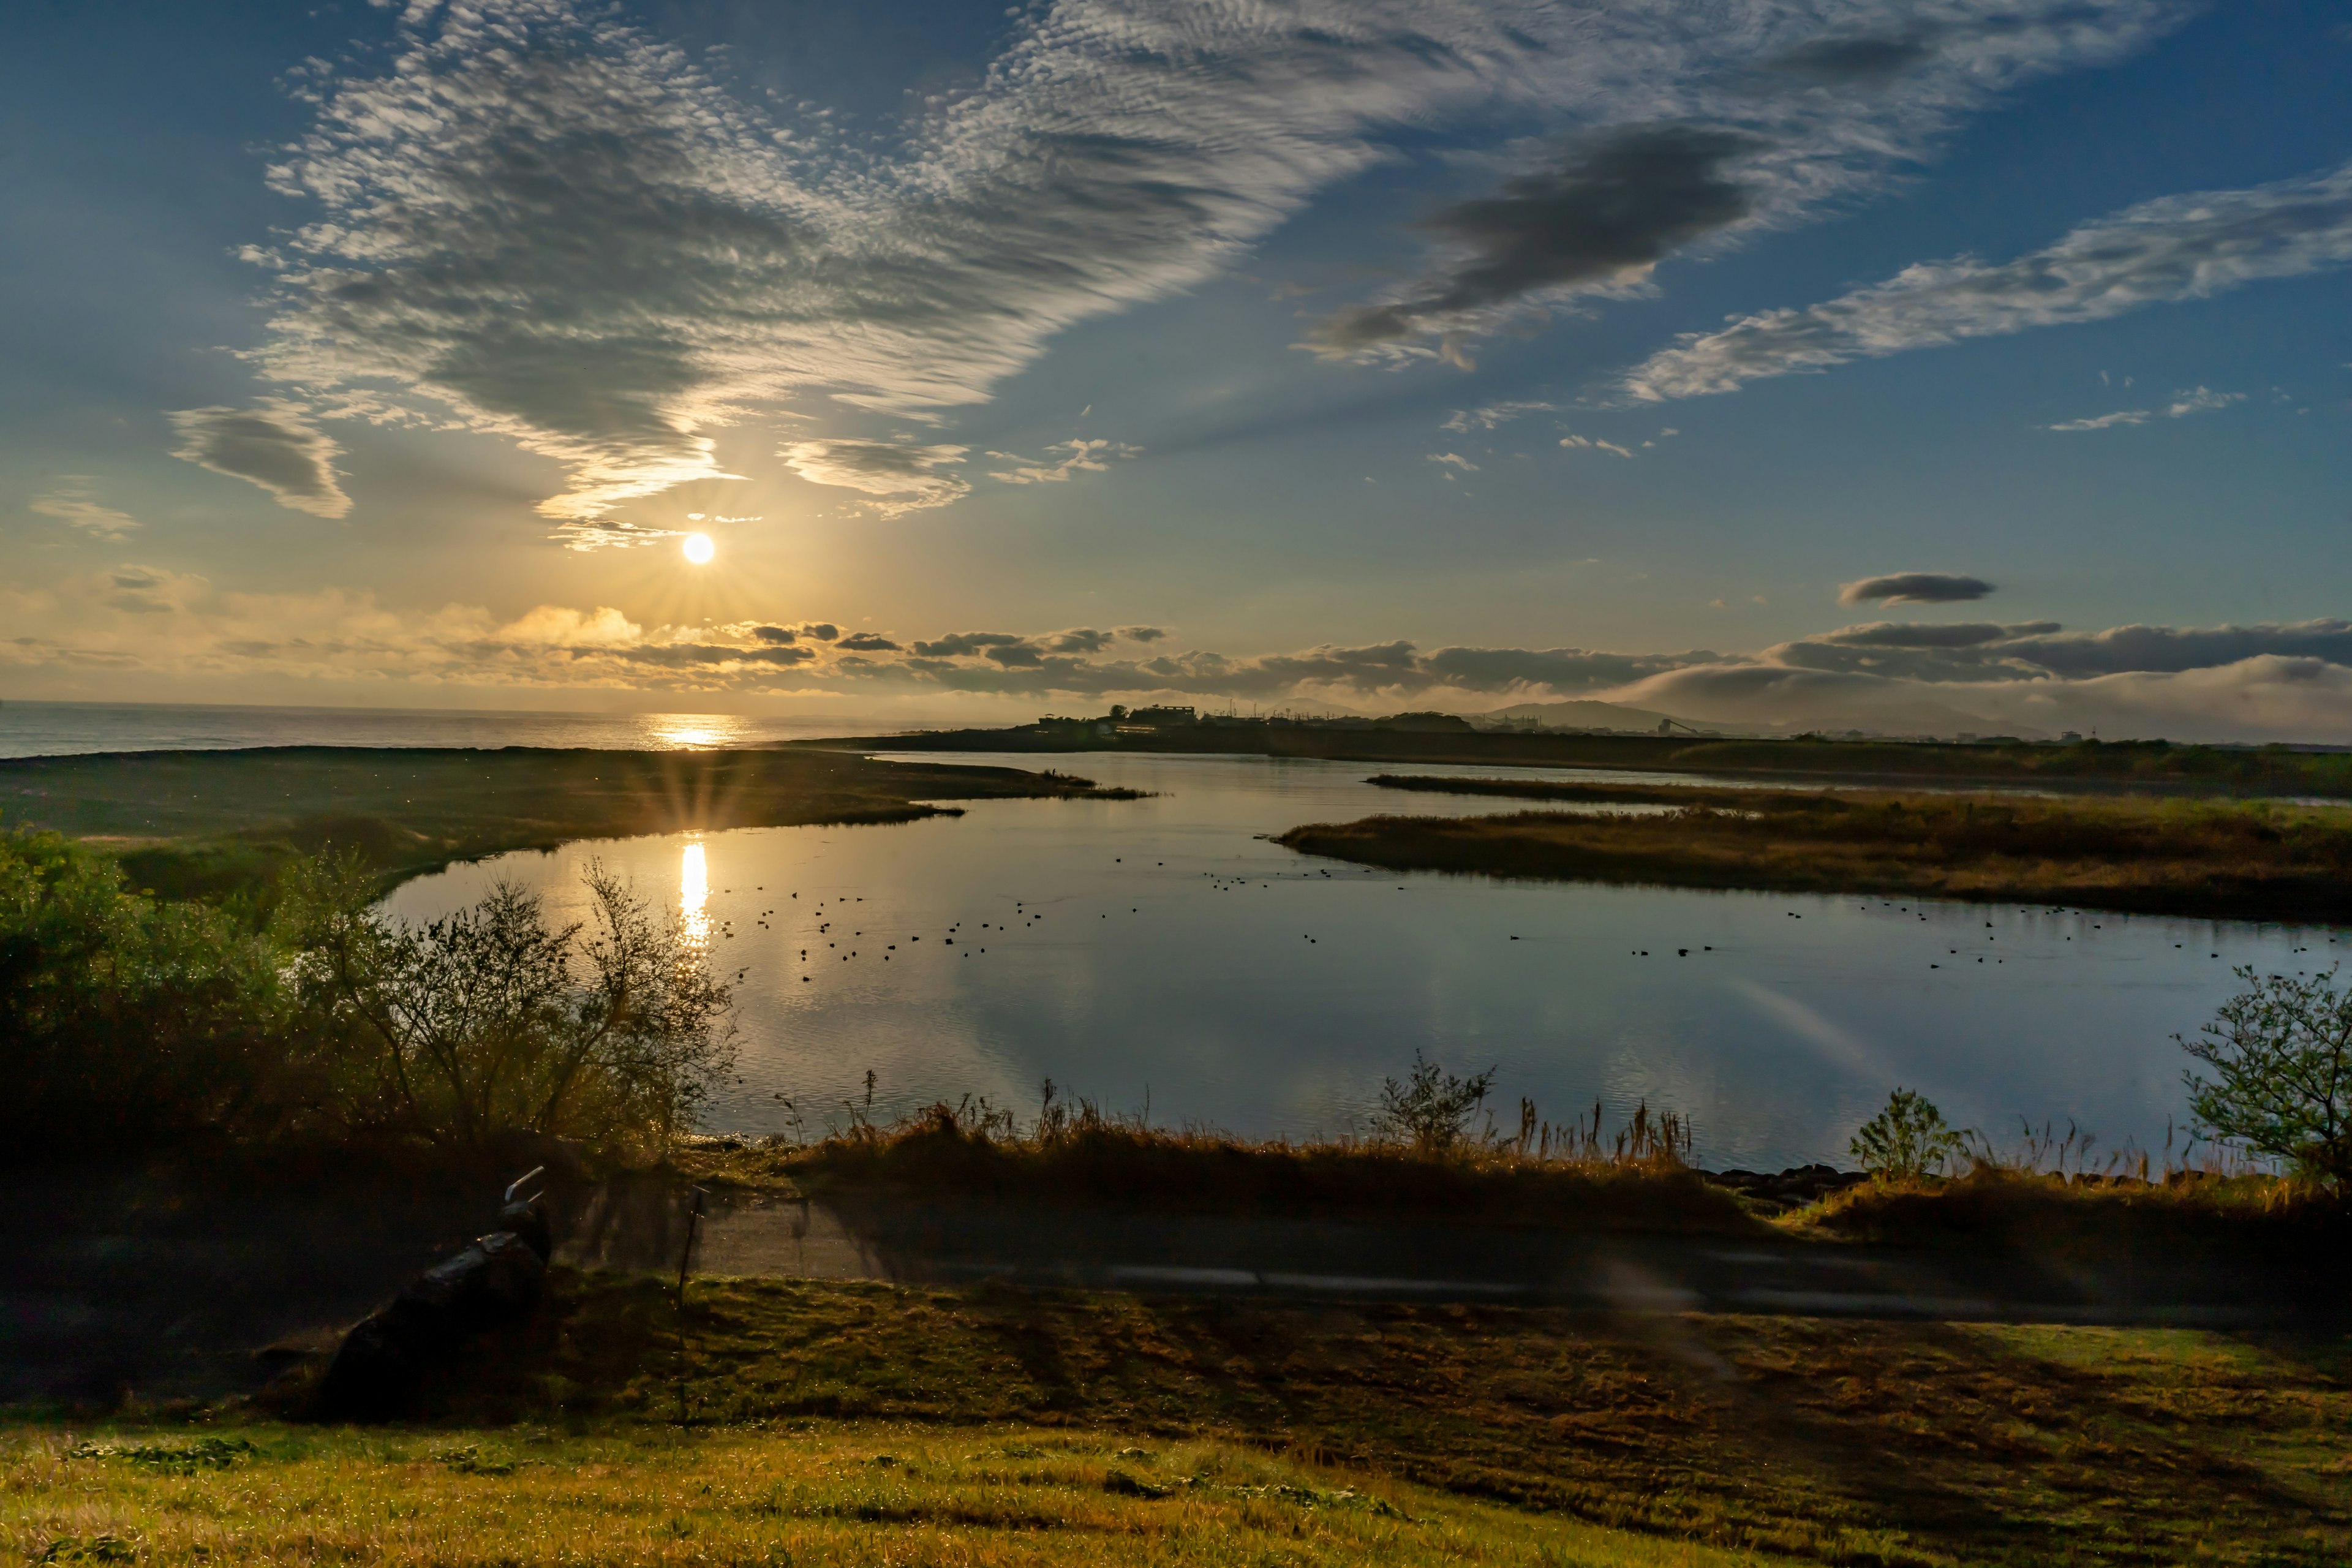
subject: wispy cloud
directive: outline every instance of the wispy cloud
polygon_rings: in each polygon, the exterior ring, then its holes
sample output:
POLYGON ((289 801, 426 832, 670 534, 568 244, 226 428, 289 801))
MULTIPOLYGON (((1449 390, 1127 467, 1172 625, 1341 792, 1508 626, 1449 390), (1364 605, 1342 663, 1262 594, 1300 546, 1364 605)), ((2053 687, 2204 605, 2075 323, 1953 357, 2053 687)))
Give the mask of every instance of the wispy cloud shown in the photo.
POLYGON ((1658 353, 1623 378, 1623 393, 1637 400, 1654 401, 1729 392, 1751 381, 1983 337, 2105 320, 2150 306, 2207 298, 2263 279, 2300 276, 2352 262, 2352 166, 2249 188, 2182 195, 2146 203, 2078 227, 2052 247, 1999 265, 1968 258, 1915 265, 1887 280, 1810 308, 1753 315, 1658 353))
POLYGON ((1454 410, 1440 427, 1454 434, 1466 434, 1474 430, 1490 430, 1528 414, 1558 412, 1557 405, 1540 401, 1503 401, 1467 410, 1454 410))
MULTIPOLYGON (((1186 0, 1063 0, 1027 11, 974 91, 940 102, 896 151, 847 142, 817 119, 772 116, 736 98, 682 49, 585 0, 478 0, 409 6, 389 68, 306 75, 314 127, 270 172, 276 189, 312 204, 315 218, 255 258, 276 270, 277 306, 258 367, 316 407, 390 418, 405 409, 503 437, 563 465, 569 483, 541 510, 576 523, 684 481, 720 476, 715 433, 796 400, 836 416, 929 417, 983 400, 1066 328, 1202 282, 1327 187, 1379 162, 1391 128, 1514 121, 1547 128, 1491 195, 1453 205, 1431 221, 1451 258, 1430 289, 1370 308, 1404 312, 1392 343, 1566 290, 1630 287, 1651 260, 1727 226, 1784 221, 1875 183, 1991 93, 2037 72, 2112 57, 2183 13, 2187 0, 1940 0, 1932 28, 1903 0, 1667 0, 1606 7, 1530 0, 1316 0, 1203 6, 1186 0)), ((877 491, 903 509, 961 494, 936 471, 920 488, 877 491)), ((879 460, 818 462, 814 473, 881 474, 879 460)))
POLYGON ((867 503, 887 516, 948 504, 970 492, 969 481, 946 470, 962 462, 969 448, 955 445, 901 445, 889 442, 835 438, 790 443, 779 451, 789 468, 808 482, 852 489, 880 499, 867 503))
POLYGON ((1331 358, 1357 359, 1437 353, 1462 362, 1465 338, 1587 298, 1642 291, 1667 257, 1730 243, 1745 233, 1808 220, 1833 202, 1885 185, 1927 153, 1954 125, 2003 90, 2037 75, 2118 56, 2183 17, 2189 7, 2166 3, 2076 4, 2072 0, 1959 0, 1929 7, 1865 4, 1724 7, 1712 18, 1658 5, 1584 12, 1579 50, 1622 51, 1614 90, 1597 93, 1564 135, 1536 139, 1491 193, 1442 206, 1417 225, 1435 242, 1435 264, 1419 279, 1316 323, 1304 345, 1331 358))
POLYGON ((92 477, 66 474, 27 505, 35 514, 58 520, 102 542, 119 542, 141 526, 136 519, 126 512, 100 504, 94 498, 92 477))
POLYGON ((341 519, 352 510, 352 499, 341 490, 333 463, 343 449, 315 426, 301 408, 282 399, 268 399, 252 408, 213 406, 177 411, 168 416, 182 440, 172 455, 215 472, 248 481, 269 492, 281 506, 327 519, 341 519))
POLYGON ((1127 460, 1139 455, 1142 448, 1106 439, 1079 438, 1051 445, 1045 450, 1066 454, 1057 460, 1035 462, 1004 452, 989 452, 990 457, 1019 465, 1008 470, 990 470, 990 477, 1007 483, 1024 484, 1067 481, 1078 471, 1106 472, 1110 464, 1103 459, 1127 460))
POLYGON ((1631 450, 1622 445, 1605 440, 1572 434, 1560 437, 1558 444, 1564 448, 1604 451, 1622 458, 1631 458, 1635 455, 1631 450))
POLYGON ((2178 418, 2224 408, 2246 401, 2246 393, 2218 394, 2201 386, 2192 390, 2178 393, 2173 403, 2159 408, 2127 410, 2051 425, 2047 428, 2059 432, 2080 432, 2142 425, 2158 418, 2178 418))

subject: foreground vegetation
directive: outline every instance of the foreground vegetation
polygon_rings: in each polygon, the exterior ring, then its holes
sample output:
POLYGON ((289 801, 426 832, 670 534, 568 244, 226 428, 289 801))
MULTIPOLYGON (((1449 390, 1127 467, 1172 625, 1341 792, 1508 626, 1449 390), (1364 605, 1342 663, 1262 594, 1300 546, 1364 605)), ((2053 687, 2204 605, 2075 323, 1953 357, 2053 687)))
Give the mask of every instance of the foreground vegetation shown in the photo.
POLYGON ((1679 886, 2050 903, 2202 917, 2322 921, 2352 918, 2352 808, 2274 804, 1774 789, 1680 791, 1653 787, 1385 778, 1398 787, 1538 796, 1588 805, 1674 805, 1668 813, 1528 812, 1470 818, 1374 816, 1351 823, 1299 826, 1276 840, 1298 851, 1393 868, 1679 886))
POLYGON ((195 1429, 261 1448, 215 1474, 123 1458, 63 1460, 70 1441, 189 1443, 195 1435, 20 1428, 6 1489, 16 1538, 37 1558, 53 1541, 138 1540, 143 1561, 273 1561, 596 1562, 801 1560, 1062 1563, 1107 1553, 1120 1561, 1716 1563, 1683 1542, 1839 1564, 2333 1563, 2352 1551, 2352 1389, 2341 1342, 2184 1331, 1885 1323, 1698 1315, 1614 1319, 1546 1310, 1158 1299, 792 1281, 697 1279, 684 1299, 656 1279, 565 1276, 538 1322, 474 1347, 435 1389, 425 1426, 373 1436, 223 1425, 195 1429))
POLYGON ((170 896, 265 895, 282 867, 329 846, 359 853, 388 881, 457 860, 587 838, 746 826, 891 823, 941 814, 930 802, 1001 797, 1127 796, 1069 775, 1001 768, 889 763, 836 753, 800 751, 654 752, 288 747, 248 750, 0 759, 0 819, 103 843, 118 854, 133 886, 170 896))

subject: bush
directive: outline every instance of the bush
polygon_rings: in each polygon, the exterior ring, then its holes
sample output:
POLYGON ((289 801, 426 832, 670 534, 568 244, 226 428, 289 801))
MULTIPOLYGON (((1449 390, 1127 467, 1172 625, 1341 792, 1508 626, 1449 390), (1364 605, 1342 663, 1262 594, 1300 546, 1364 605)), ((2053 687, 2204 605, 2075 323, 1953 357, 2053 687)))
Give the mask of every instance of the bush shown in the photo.
POLYGON ((32 1154, 177 1138, 209 1130, 250 1131, 275 1120, 282 1100, 284 1008, 274 947, 223 910, 199 904, 164 903, 128 891, 114 859, 56 834, 18 830, 0 834, 0 1070, 8 1088, 0 1119, 11 1152, 32 1154))
POLYGON ((2352 991, 2336 988, 2334 970, 2309 977, 2277 974, 2259 978, 2252 966, 2234 971, 2248 988, 2223 1005, 2196 1039, 2173 1037, 2190 1054, 2215 1070, 2210 1079, 2193 1070, 2184 1074, 2193 1114, 2208 1132, 2288 1163, 2304 1173, 2336 1185, 2352 1182, 2352 991))
POLYGON ((1966 1151, 1966 1135, 1948 1127, 1938 1108, 1916 1092, 1898 1088, 1892 1092, 1886 1108, 1857 1131, 1848 1145, 1851 1155, 1875 1178, 1897 1181, 1914 1180, 1928 1174, 1944 1173, 1953 1158, 1966 1151))
POLYGON ((332 1112, 348 1128, 414 1137, 453 1151, 487 1152, 516 1135, 570 1137, 614 1152, 659 1149, 693 1125, 713 1086, 732 1068, 730 989, 710 973, 702 954, 598 865, 585 874, 591 918, 562 925, 551 921, 537 894, 502 881, 474 907, 422 927, 387 919, 373 905, 370 875, 356 858, 308 862, 289 879, 284 920, 295 957, 289 972, 309 1063, 332 1112))
POLYGON ((1380 1107, 1372 1121, 1379 1136, 1407 1142, 1424 1153, 1444 1154, 1467 1140, 1496 1075, 1493 1068, 1464 1079, 1443 1069, 1416 1052, 1415 1062, 1404 1082, 1384 1079, 1380 1107))

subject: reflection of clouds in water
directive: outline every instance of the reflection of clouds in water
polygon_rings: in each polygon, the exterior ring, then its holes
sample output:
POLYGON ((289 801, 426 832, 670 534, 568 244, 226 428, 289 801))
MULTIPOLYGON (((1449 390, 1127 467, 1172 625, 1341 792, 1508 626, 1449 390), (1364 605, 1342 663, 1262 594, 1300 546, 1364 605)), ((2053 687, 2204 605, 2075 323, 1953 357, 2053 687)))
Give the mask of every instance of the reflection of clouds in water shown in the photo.
POLYGON ((708 944, 709 923, 706 910, 709 890, 705 848, 701 842, 690 842, 683 847, 680 877, 680 918, 682 932, 688 944, 698 949, 708 944))

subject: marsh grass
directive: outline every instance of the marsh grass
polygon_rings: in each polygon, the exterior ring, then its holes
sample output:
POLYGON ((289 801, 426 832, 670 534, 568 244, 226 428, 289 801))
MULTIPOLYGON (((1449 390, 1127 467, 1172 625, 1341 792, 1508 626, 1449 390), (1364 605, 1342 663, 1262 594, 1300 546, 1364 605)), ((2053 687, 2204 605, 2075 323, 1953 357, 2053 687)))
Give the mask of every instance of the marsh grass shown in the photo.
POLYGON ((803 1564, 1320 1564, 1455 1563, 1638 1568, 1739 1568, 1782 1561, 1626 1534, 1300 1462, 1213 1439, 1139 1447, 1118 1435, 867 1425, 819 1432, 642 1432, 576 1437, 523 1429, 474 1435, 454 1460, 443 1436, 257 1429, 259 1445, 228 1470, 169 1474, 126 1463, 71 1434, 23 1428, 0 1440, 0 1488, 16 1561, 215 1564, 433 1563, 449 1568, 662 1563, 803 1564))
POLYGON ((1663 814, 1528 812, 1469 818, 1381 816, 1293 828, 1276 841, 1303 852, 1397 868, 1456 870, 1534 878, 2037 902, 2221 917, 2332 920, 2352 916, 2352 807, 2235 801, 2083 798, 1868 791, 1735 790, 1389 778, 1399 787, 1527 795, 1598 804, 1613 801, 1679 806, 1663 814))
POLYGON ((1555 1124, 1523 1100, 1515 1133, 1500 1133, 1490 1121, 1439 1147, 1382 1139, 1249 1140, 1205 1128, 1172 1130, 1049 1094, 1025 1133, 1008 1112, 982 1100, 940 1104, 886 1125, 856 1114, 843 1130, 804 1147, 708 1139, 683 1144, 675 1158, 695 1179, 793 1184, 812 1191, 877 1189, 937 1197, 1231 1214, 1429 1218, 1534 1227, 1720 1235, 1765 1234, 1727 1191, 1708 1184, 1687 1165, 1690 1130, 1679 1117, 1641 1107, 1619 1128, 1605 1127, 1601 1109, 1555 1124))

